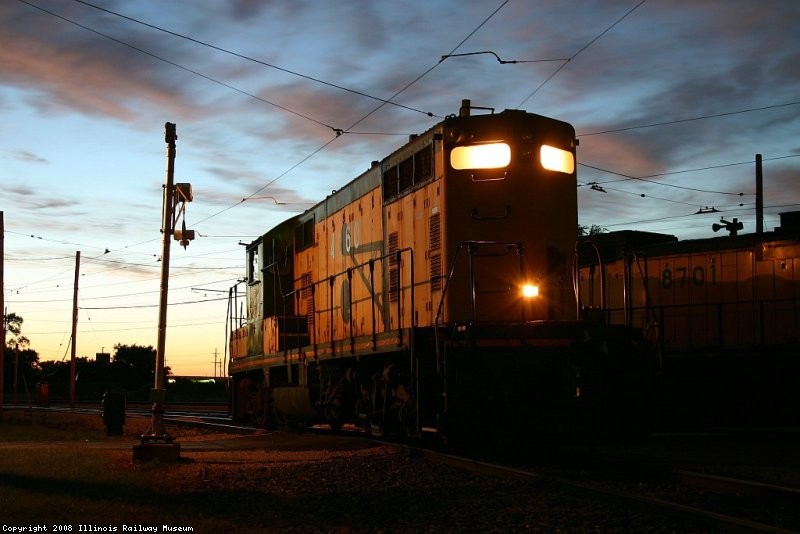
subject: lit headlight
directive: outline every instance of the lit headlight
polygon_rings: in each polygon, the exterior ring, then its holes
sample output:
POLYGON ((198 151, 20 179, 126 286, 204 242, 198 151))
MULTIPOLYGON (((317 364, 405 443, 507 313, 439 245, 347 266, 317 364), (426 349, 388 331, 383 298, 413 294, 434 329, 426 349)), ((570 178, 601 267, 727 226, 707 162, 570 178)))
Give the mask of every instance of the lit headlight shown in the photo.
POLYGON ((522 286, 522 296, 525 298, 531 298, 538 297, 539 293, 539 286, 531 284, 526 284, 522 286))
POLYGON ((569 174, 573 173, 575 169, 575 163, 574 156, 571 152, 547 145, 542 145, 540 149, 540 162, 545 169, 569 174))
POLYGON ((472 169, 488 169, 503 168, 508 166, 511 160, 511 153, 510 146, 505 143, 489 143, 480 145, 460 146, 456 147, 451 151, 450 158, 450 162, 452 167, 457 170, 472 169))

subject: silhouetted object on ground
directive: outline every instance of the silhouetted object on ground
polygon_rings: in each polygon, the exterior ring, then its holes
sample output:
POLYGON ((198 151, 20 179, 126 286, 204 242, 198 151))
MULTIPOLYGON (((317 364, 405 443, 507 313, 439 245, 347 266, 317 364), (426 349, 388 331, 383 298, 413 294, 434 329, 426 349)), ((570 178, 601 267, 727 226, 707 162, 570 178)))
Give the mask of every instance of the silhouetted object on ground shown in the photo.
POLYGON ((118 388, 114 388, 105 393, 102 400, 102 416, 106 431, 108 436, 116 435, 120 436, 123 435, 123 430, 126 414, 126 392, 118 388))

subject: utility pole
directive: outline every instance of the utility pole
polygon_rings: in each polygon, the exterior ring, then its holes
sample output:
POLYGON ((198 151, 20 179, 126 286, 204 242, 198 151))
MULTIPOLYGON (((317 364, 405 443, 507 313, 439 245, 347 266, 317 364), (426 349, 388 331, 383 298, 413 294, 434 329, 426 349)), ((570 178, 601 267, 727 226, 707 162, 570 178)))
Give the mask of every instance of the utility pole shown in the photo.
POLYGON ((76 386, 75 382, 76 374, 76 354, 77 334, 78 312, 78 291, 79 281, 80 259, 80 251, 76 251, 76 257, 73 298, 72 336, 71 347, 70 378, 70 408, 75 409, 76 386))
POLYGON ((217 362, 218 352, 216 348, 215 347, 214 358, 214 378, 218 377, 217 376, 217 362))
POLYGON ((759 235, 763 233, 763 183, 762 160, 762 154, 755 154, 756 172, 756 233, 759 235))
POLYGON ((181 243, 185 248, 194 237, 194 231, 185 229, 185 220, 181 230, 175 230, 176 217, 183 214, 186 202, 192 201, 191 185, 187 183, 174 184, 174 167, 177 137, 175 124, 167 122, 165 126, 165 136, 167 163, 166 176, 163 197, 161 278, 157 349, 156 354, 154 387, 151 391, 152 411, 151 426, 147 432, 141 435, 141 444, 133 447, 134 460, 146 461, 157 457, 162 460, 173 461, 179 459, 180 447, 166 431, 163 420, 164 406, 166 393, 164 386, 169 271, 170 263, 170 244, 173 237, 181 243), (181 208, 175 209, 179 202, 181 208))
POLYGON ((0 316, 0 326, 2 329, 2 346, 0 346, 0 421, 2 418, 2 412, 4 400, 4 374, 5 358, 6 336, 5 311, 4 292, 4 212, 0 210, 0 316))
POLYGON ((14 367, 13 390, 13 402, 15 405, 18 401, 18 387, 19 365, 19 350, 18 343, 15 343, 14 352, 14 367))

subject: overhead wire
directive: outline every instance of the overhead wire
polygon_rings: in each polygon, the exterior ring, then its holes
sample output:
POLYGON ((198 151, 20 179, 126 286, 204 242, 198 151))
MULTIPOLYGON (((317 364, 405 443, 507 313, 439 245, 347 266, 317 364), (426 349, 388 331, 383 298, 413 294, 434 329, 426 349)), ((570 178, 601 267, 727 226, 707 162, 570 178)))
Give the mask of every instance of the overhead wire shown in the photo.
POLYGON ((264 66, 298 77, 353 94, 394 106, 419 113, 431 117, 438 116, 431 112, 427 112, 416 108, 393 102, 389 99, 383 99, 367 93, 330 82, 286 68, 233 51, 220 46, 211 44, 190 36, 173 31, 114 11, 91 3, 84 0, 73 0, 84 5, 144 26, 200 45, 238 58, 264 66))
MULTIPOLYGON (((195 226, 224 213, 257 195, 301 165, 326 148, 336 140, 341 134, 337 134, 336 136, 325 143, 280 174, 253 193, 239 202, 222 209, 195 223, 195 226)), ((377 106, 348 127, 341 132, 348 133, 359 124, 371 116, 430 73, 441 64, 444 59, 440 59, 439 62, 430 67, 393 94, 388 100, 382 102, 377 106)), ((460 47, 479 30, 505 6, 511 0, 505 0, 449 52, 453 53, 460 47)))
POLYGON ((568 61, 568 58, 541 59, 531 60, 504 60, 500 58, 498 54, 493 51, 479 51, 475 52, 471 52, 454 54, 442 55, 442 60, 455 57, 462 57, 478 55, 493 55, 500 64, 508 64, 531 63, 554 62, 568 61))
POLYGON ((633 7, 598 35, 586 44, 574 54, 567 59, 548 77, 525 98, 520 103, 518 107, 522 108, 526 102, 532 98, 537 93, 571 62, 579 55, 591 46, 646 2, 648 0, 641 0, 638 4, 633 7))
MULTIPOLYGON (((642 198, 649 198, 668 202, 686 205, 694 207, 702 207, 701 205, 694 203, 685 202, 647 194, 643 193, 639 193, 627 191, 621 189, 608 187, 606 186, 604 189, 635 196, 642 198)), ((587 184, 592 186, 592 183, 587 184)), ((606 192, 605 190, 601 192, 606 192)))
MULTIPOLYGON (((677 203, 682 203, 703 208, 702 204, 693 204, 675 200, 642 193, 637 193, 608 187, 608 183, 617 183, 634 180, 666 187, 689 191, 742 197, 756 195, 752 193, 741 192, 737 193, 697 188, 689 186, 685 186, 652 180, 648 178, 723 168, 754 163, 754 160, 716 165, 692 169, 686 169, 637 177, 591 165, 579 162, 579 166, 622 177, 622 180, 591 181, 577 186, 585 185, 594 190, 603 192, 607 189, 622 193, 677 203)), ((773 161, 796 157, 800 157, 799 154, 762 158, 762 161, 773 161)), ((740 202, 740 206, 745 205, 740 202)))
MULTIPOLYGON (((630 227, 667 220, 687 218, 695 218, 696 213, 689 213, 685 214, 675 215, 655 218, 623 222, 619 223, 603 224, 602 227, 614 227, 625 226, 630 227)), ((800 203, 796 203, 792 204, 770 205, 764 206, 764 210, 771 209, 800 206, 800 203)), ((751 208, 737 206, 729 209, 720 209, 713 213, 730 213, 740 211, 743 209, 749 209, 751 208)))
POLYGON ((327 128, 335 132, 340 131, 339 129, 324 122, 256 95, 193 69, 184 66, 178 63, 112 36, 103 32, 96 30, 90 27, 25 0, 16 0, 33 8, 77 26, 85 30, 158 60, 185 71, 219 85, 274 107, 283 111, 294 115, 327 128))
POLYGON ((708 119, 729 116, 757 111, 762 111, 796 105, 800 104, 800 101, 794 101, 785 103, 771 105, 727 112, 703 115, 695 117, 686 118, 632 126, 578 134, 576 136, 577 138, 599 135, 622 132, 653 127, 670 125, 708 119))
MULTIPOLYGON (((583 163, 577 165, 584 167, 606 173, 623 177, 623 180, 616 180, 598 181, 593 183, 599 184, 616 183, 624 181, 629 181, 634 180, 667 187, 698 192, 739 196, 743 196, 745 193, 737 193, 703 189, 657 181, 648 179, 650 177, 637 177, 591 165, 583 163)), ((673 173, 661 173, 653 176, 664 176, 689 171, 677 171, 673 173)), ((719 167, 739 165, 740 163, 725 165, 719 167)), ((706 168, 697 170, 706 170, 706 168)))
MULTIPOLYGON (((654 184, 663 185, 704 192, 711 192, 723 194, 740 195, 742 193, 737 193, 714 191, 705 190, 692 188, 648 180, 650 178, 704 171, 743 165, 750 165, 755 163, 755 159, 745 161, 707 166, 703 167, 658 173, 636 177, 632 177, 628 175, 586 164, 579 164, 579 165, 624 177, 623 180, 611 180, 597 183, 609 183, 622 181, 635 180, 647 181, 654 184)), ((762 158, 762 161, 772 161, 800 157, 800 154, 786 155, 762 158)))

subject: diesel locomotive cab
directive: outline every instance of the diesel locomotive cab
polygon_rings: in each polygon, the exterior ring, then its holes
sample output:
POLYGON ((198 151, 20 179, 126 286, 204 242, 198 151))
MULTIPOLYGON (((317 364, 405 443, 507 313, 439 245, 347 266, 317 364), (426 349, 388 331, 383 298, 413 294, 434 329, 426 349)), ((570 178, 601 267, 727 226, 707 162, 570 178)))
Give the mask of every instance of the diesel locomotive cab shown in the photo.
POLYGON ((570 261, 577 226, 575 158, 575 131, 569 124, 520 111, 507 110, 500 114, 471 116, 468 107, 462 107, 461 116, 446 121, 444 129, 445 158, 446 166, 444 211, 446 215, 448 257, 453 270, 449 280, 453 287, 444 304, 444 322, 507 322, 549 319, 561 320, 574 318, 574 296, 570 282, 570 261))

